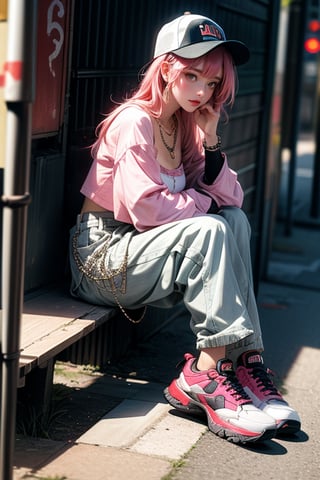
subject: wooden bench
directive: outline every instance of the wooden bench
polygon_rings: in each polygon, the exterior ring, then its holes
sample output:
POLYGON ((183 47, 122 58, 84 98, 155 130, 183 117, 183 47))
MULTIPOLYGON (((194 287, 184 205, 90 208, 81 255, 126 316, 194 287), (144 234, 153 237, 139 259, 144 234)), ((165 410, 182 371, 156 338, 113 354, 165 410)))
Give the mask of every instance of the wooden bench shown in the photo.
POLYGON ((143 337, 158 329, 163 319, 163 313, 151 307, 142 324, 133 324, 116 308, 97 306, 89 304, 71 297, 66 286, 39 291, 29 295, 24 303, 20 332, 19 384, 18 397, 23 403, 27 403, 40 413, 46 415, 50 407, 52 391, 55 362, 57 358, 66 361, 70 361, 77 364, 90 364, 96 366, 102 366, 110 361, 115 361, 128 352, 129 347, 143 337))
POLYGON ((118 310, 114 308, 98 307, 72 298, 66 290, 57 288, 53 290, 42 292, 28 299, 24 304, 21 327, 20 346, 21 351, 19 365, 19 387, 25 387, 28 392, 28 399, 36 407, 45 412, 50 403, 51 392, 53 381, 54 363, 58 355, 96 330, 117 316, 118 310))

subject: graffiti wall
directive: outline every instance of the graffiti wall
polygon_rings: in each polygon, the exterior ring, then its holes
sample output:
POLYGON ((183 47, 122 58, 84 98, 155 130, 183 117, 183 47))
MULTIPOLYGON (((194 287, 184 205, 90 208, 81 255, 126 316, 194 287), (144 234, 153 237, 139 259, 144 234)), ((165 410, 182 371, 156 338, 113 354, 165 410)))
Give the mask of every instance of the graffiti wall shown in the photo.
POLYGON ((36 89, 36 97, 33 112, 33 136, 39 136, 57 133, 63 121, 64 93, 67 38, 68 4, 67 0, 42 0, 39 2, 38 19, 38 37, 37 60, 36 89))

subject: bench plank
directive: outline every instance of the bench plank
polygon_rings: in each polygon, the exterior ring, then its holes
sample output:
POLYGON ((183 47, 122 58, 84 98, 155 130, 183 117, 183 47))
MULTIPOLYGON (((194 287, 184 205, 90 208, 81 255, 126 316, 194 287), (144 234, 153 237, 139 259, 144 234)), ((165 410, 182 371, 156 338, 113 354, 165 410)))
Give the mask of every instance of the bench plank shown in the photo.
POLYGON ((20 377, 24 376, 36 367, 45 366, 47 362, 80 339, 87 335, 100 325, 116 315, 118 309, 105 307, 99 307, 91 305, 73 298, 64 292, 57 290, 47 292, 26 301, 24 305, 22 320, 20 340, 20 347, 21 351, 20 360, 20 377))
MULTIPOLYGON (((48 316, 61 316, 71 318, 80 318, 86 313, 96 309, 97 307, 88 303, 84 302, 73 297, 63 290, 56 289, 54 290, 46 291, 25 301, 23 311, 24 313, 28 313, 48 316)), ((101 306, 98 310, 107 312, 110 311, 110 307, 105 307, 101 306)))

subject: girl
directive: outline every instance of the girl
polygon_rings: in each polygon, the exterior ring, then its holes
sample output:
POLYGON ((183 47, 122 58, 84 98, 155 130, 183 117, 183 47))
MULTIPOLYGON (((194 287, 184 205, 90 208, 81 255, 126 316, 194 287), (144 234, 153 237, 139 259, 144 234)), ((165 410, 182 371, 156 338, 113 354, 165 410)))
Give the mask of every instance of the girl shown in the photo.
POLYGON ((99 126, 98 137, 92 149, 93 163, 81 190, 85 198, 82 210, 71 233, 71 246, 72 294, 92 303, 119 307, 129 320, 136 321, 128 314, 128 309, 140 311, 148 305, 169 307, 183 301, 191 316, 191 327, 195 335, 199 356, 185 355, 185 363, 178 379, 174 379, 164 393, 168 402, 179 410, 192 414, 206 413, 209 430, 231 441, 243 443, 270 438, 279 433, 293 433, 300 429, 300 417, 283 399, 272 383, 261 357, 263 346, 259 321, 253 289, 250 254, 250 228, 246 217, 241 209, 243 194, 235 172, 228 167, 226 155, 221 151, 221 141, 217 133, 217 126, 225 105, 234 102, 236 77, 234 65, 245 63, 249 57, 248 49, 243 43, 226 39, 223 29, 209 18, 198 15, 185 14, 162 27, 157 37, 153 59, 136 93, 105 118, 99 126))

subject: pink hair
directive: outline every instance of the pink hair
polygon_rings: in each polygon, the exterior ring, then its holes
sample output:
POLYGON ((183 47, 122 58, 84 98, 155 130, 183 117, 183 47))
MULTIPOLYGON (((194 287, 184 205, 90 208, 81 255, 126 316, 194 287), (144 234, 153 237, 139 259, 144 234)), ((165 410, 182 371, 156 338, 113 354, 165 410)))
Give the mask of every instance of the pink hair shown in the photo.
MULTIPOLYGON (((156 118, 160 117, 164 102, 163 93, 167 84, 163 79, 160 66, 165 60, 171 67, 171 74, 169 86, 173 83, 181 72, 186 69, 195 68, 202 62, 202 68, 203 76, 207 78, 214 78, 221 68, 223 72, 223 78, 215 88, 212 96, 210 100, 215 109, 219 109, 224 113, 224 105, 232 105, 235 97, 236 81, 236 71, 233 64, 231 56, 225 48, 221 47, 215 49, 204 55, 195 59, 186 59, 170 53, 161 56, 155 59, 146 70, 138 89, 133 95, 118 106, 98 125, 97 130, 98 137, 96 142, 92 145, 92 153, 94 154, 99 146, 101 139, 105 136, 108 129, 114 118, 123 110, 128 106, 133 105, 139 106, 156 118)), ((195 131, 195 127, 190 113, 181 110, 181 115, 186 128, 195 131)), ((189 136, 191 142, 193 138, 189 136)))

